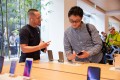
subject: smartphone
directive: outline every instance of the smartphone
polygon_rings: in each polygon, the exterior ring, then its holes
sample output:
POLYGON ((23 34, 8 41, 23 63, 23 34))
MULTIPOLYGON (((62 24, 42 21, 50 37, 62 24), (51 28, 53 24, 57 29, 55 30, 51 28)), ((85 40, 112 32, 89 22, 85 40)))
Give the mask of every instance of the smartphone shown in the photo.
POLYGON ((83 54, 83 52, 79 52, 77 55, 79 56, 83 54))
POLYGON ((0 74, 2 71, 4 61, 4 57, 2 56, 0 56, 0 74))
POLYGON ((41 49, 41 51, 43 52, 47 49, 45 48, 41 49))
POLYGON ((48 50, 48 55, 49 61, 53 61, 53 57, 52 50, 48 50))
POLYGON ((9 70, 10 76, 14 76, 14 74, 16 66, 17 61, 13 60, 12 62, 11 60, 10 72, 9 70))
POLYGON ((64 62, 64 57, 63 52, 59 51, 58 54, 59 54, 59 58, 58 62, 64 62))
POLYGON ((87 76, 87 80, 100 80, 100 73, 101 69, 99 67, 95 67, 89 66, 88 69, 87 76))
POLYGON ((30 79, 31 67, 32 69, 33 58, 26 58, 25 64, 24 71, 23 75, 25 79, 30 79))

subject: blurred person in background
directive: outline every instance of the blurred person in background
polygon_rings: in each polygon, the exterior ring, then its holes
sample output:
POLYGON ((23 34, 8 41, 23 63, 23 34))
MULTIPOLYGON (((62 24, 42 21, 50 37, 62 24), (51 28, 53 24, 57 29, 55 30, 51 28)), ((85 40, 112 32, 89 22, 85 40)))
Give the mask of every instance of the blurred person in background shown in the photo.
POLYGON ((112 46, 116 46, 120 47, 120 36, 119 32, 115 31, 115 29, 116 28, 112 27, 109 29, 110 33, 108 36, 106 40, 107 45, 111 46, 114 45, 112 46))

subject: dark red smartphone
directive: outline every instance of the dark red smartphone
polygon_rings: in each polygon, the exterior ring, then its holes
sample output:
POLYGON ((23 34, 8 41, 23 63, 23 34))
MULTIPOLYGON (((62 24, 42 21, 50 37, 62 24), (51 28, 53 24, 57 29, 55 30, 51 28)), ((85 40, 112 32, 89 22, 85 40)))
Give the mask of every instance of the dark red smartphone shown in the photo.
POLYGON ((83 54, 83 52, 79 52, 77 55, 79 56, 83 54))

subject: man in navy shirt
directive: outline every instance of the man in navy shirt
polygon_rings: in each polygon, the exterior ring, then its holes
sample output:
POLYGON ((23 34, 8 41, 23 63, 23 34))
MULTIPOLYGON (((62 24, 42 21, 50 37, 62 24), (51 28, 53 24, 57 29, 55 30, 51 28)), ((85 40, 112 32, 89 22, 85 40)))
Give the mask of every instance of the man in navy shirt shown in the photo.
POLYGON ((48 46, 50 42, 45 42, 41 41, 40 32, 40 30, 38 26, 42 25, 41 24, 41 16, 39 11, 35 9, 29 9, 28 11, 29 23, 30 24, 28 24, 23 27, 22 28, 20 31, 19 35, 20 37, 20 46, 22 51, 21 52, 20 61, 18 62, 25 62, 26 58, 33 58, 35 60, 39 60, 40 58, 40 50, 47 47, 48 46))

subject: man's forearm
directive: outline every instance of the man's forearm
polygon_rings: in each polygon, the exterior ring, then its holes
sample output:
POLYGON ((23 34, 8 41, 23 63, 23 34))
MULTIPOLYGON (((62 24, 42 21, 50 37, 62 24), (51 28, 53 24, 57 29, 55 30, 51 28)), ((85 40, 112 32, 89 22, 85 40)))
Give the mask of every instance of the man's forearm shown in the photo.
POLYGON ((39 46, 23 46, 25 47, 21 47, 23 53, 28 53, 37 51, 41 49, 39 46))

